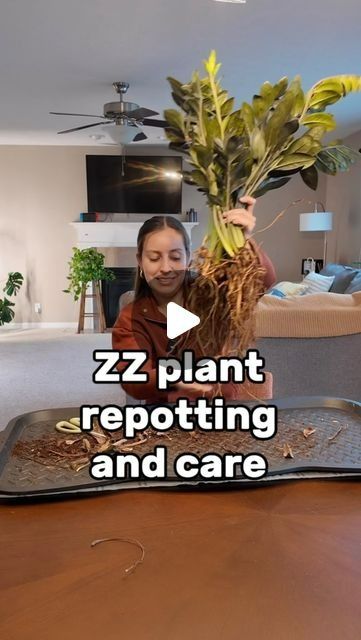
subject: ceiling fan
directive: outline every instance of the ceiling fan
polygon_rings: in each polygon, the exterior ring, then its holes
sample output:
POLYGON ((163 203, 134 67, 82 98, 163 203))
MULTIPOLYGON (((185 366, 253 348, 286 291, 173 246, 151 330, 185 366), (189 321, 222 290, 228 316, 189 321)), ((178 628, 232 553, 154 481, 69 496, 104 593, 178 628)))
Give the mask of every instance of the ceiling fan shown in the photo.
POLYGON ((141 126, 150 126, 164 128, 167 126, 167 122, 163 120, 155 120, 149 116, 159 115, 158 112, 142 107, 135 103, 124 101, 123 97, 129 87, 129 83, 119 81, 113 83, 113 87, 119 95, 119 101, 104 104, 103 109, 103 115, 82 114, 76 113, 50 112, 53 115, 65 115, 83 117, 102 118, 102 121, 65 130, 59 131, 58 134, 64 134, 101 125, 111 125, 107 131, 112 139, 119 144, 127 144, 131 142, 136 142, 148 139, 143 131, 136 131, 141 126))

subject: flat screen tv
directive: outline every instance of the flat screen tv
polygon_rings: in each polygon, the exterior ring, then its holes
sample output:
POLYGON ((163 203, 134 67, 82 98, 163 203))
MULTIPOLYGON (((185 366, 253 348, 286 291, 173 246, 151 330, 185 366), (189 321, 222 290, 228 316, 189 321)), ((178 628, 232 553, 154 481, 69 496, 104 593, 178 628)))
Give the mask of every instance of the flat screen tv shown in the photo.
POLYGON ((109 213, 173 214, 181 214, 182 178, 182 158, 177 156, 128 156, 86 155, 88 211, 92 212, 109 213))

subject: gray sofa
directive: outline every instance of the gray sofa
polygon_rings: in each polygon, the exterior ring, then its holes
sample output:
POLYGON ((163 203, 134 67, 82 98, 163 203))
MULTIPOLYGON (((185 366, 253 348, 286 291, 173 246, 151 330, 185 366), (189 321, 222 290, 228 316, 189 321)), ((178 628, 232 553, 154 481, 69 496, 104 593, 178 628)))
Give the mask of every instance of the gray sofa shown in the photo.
POLYGON ((361 366, 360 362, 361 346, 361 334, 319 338, 259 338, 256 345, 265 361, 267 370, 271 371, 273 375, 273 393, 274 397, 321 395, 344 398, 361 402, 361 366))

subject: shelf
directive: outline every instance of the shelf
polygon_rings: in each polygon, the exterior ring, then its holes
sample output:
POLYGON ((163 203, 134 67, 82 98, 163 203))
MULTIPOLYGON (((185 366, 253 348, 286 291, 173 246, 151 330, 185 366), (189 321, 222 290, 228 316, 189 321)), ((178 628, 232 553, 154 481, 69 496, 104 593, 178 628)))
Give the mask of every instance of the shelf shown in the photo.
MULTIPOLYGON (((71 222, 70 224, 75 230, 77 234, 77 248, 102 247, 115 247, 119 248, 126 247, 137 247, 137 238, 139 230, 144 222, 140 222, 71 222)), ((181 222, 191 239, 192 229, 200 224, 197 222, 181 222)))

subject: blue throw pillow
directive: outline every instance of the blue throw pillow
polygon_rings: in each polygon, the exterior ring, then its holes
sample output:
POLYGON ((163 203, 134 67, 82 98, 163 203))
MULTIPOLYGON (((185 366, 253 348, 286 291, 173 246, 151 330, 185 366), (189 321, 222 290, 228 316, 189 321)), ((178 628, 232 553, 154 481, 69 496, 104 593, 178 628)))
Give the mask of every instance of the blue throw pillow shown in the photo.
POLYGON ((285 298, 286 296, 283 292, 276 288, 273 288, 267 292, 270 295, 282 298, 285 298))
POLYGON ((330 289, 330 292, 335 293, 345 293, 357 272, 356 269, 349 266, 331 263, 328 263, 320 272, 321 275, 328 276, 333 276, 335 277, 330 289))
POLYGON ((361 270, 357 270, 359 271, 356 271, 356 274, 347 288, 344 293, 347 294, 351 294, 356 292, 361 291, 361 270))

